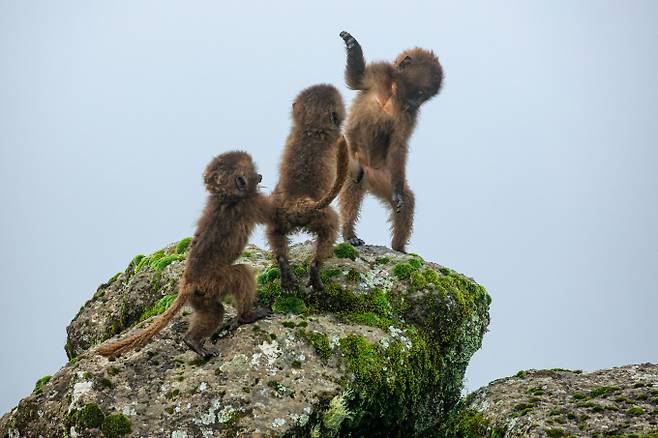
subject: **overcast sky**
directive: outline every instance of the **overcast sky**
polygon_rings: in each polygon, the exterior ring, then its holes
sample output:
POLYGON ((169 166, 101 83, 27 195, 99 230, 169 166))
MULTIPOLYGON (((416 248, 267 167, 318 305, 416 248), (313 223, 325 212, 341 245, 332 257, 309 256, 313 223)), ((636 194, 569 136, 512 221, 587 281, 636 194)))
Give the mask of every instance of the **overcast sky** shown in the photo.
MULTIPOLYGON (((413 139, 407 173, 418 204, 415 229, 409 250, 464 273, 485 285, 493 298, 491 329, 468 369, 467 390, 523 369, 553 367, 592 369, 657 360, 658 258, 658 1, 437 2, 330 2, 12 1, 0 0, 0 273, 4 312, 0 322, 0 412, 5 412, 31 391, 38 377, 56 372, 65 362, 65 327, 100 283, 125 268, 132 257, 192 234, 205 198, 200 172, 214 155, 238 147, 253 153, 268 188, 274 187, 279 156, 290 125, 289 107, 296 92, 320 81, 337 85, 348 103, 355 95, 343 82, 344 48, 338 32, 348 30, 361 42, 368 60, 393 59, 400 50, 417 45, 437 52, 447 75, 442 93, 425 105, 413 139)), ((384 209, 371 198, 366 203, 358 231, 368 243, 390 244, 384 209)), ((263 231, 259 229, 252 242, 264 244, 263 231)))

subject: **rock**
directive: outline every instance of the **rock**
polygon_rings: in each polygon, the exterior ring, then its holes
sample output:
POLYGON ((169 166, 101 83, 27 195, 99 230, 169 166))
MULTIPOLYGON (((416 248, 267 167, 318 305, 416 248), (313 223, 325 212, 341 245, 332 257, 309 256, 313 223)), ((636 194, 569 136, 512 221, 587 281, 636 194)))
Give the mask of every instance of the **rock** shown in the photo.
POLYGON ((586 373, 559 369, 519 371, 516 376, 497 380, 473 393, 451 413, 449 422, 444 423, 439 435, 443 437, 479 437, 500 438, 523 437, 583 437, 658 438, 658 364, 632 365, 586 373))
POLYGON ((181 343, 191 313, 185 310, 148 344, 112 362, 93 353, 93 347, 114 336, 126 336, 149 322, 148 318, 164 311, 174 298, 189 239, 145 257, 137 256, 124 271, 103 284, 68 326, 66 350, 71 361, 49 379, 41 379, 37 390, 0 419, 0 437, 54 437, 139 436, 160 437, 261 436, 424 436, 436 434, 439 425, 459 400, 465 368, 474 352, 479 348, 488 325, 490 297, 482 287, 469 278, 411 254, 398 253, 382 247, 338 245, 321 273, 327 290, 316 296, 304 287, 312 252, 310 243, 291 247, 292 268, 301 286, 294 295, 282 296, 277 271, 268 252, 249 246, 238 263, 250 264, 258 274, 260 303, 271 304, 276 314, 253 324, 237 326, 235 312, 229 305, 224 325, 205 345, 219 356, 205 362, 181 343))

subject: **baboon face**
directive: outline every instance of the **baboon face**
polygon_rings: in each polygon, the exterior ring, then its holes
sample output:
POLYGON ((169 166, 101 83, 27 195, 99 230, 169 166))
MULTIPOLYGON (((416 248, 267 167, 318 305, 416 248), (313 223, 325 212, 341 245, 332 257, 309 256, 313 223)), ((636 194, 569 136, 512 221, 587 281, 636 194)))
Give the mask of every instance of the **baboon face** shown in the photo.
POLYGON ((395 62, 398 74, 396 79, 397 93, 399 99, 402 104, 405 111, 417 109, 425 102, 439 93, 443 77, 443 72, 436 56, 432 52, 417 48, 400 53, 395 62))
POLYGON ((249 154, 242 152, 228 152, 214 158, 208 165, 204 174, 204 181, 206 188, 210 193, 221 195, 230 199, 234 199, 246 197, 255 193, 258 191, 258 184, 262 181, 262 176, 258 174, 255 166, 249 154))
POLYGON ((341 95, 336 88, 330 85, 315 85, 304 90, 297 96, 294 102, 292 111, 293 119, 298 125, 313 127, 317 129, 332 130, 339 131, 342 123, 345 117, 345 110, 341 95))

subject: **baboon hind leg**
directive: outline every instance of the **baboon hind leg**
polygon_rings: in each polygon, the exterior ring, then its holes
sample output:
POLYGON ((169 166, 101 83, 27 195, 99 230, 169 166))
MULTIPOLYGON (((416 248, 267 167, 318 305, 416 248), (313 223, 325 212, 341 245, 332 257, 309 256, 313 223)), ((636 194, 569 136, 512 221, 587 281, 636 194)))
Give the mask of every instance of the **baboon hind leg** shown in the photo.
POLYGON ((275 224, 267 227, 267 237, 275 259, 279 267, 280 272, 281 286, 285 292, 290 292, 294 290, 296 286, 290 270, 288 258, 288 229, 279 224, 275 224))
POLYGON ((365 242, 356 236, 355 229, 356 223, 359 217, 359 213, 363 199, 365 195, 365 190, 362 179, 357 182, 351 178, 347 178, 343 186, 339 196, 340 217, 342 224, 342 236, 345 241, 355 246, 363 245, 365 242))
POLYGON ((267 316, 272 313, 269 309, 253 307, 256 295, 256 283, 254 274, 251 268, 244 264, 231 265, 227 268, 228 274, 225 276, 232 279, 229 285, 231 289, 227 292, 233 295, 238 313, 238 321, 242 324, 250 323, 267 316))
POLYGON ((330 207, 326 207, 319 212, 318 216, 313 218, 307 226, 308 230, 316 234, 315 255, 310 270, 310 276, 308 285, 313 287, 314 291, 320 291, 324 290, 324 286, 321 280, 320 270, 325 260, 331 255, 338 232, 338 216, 334 210, 330 207))
POLYGON ((215 294, 206 294, 198 291, 193 293, 190 299, 190 304, 194 309, 194 314, 189 328, 183 339, 184 343, 191 349, 201 356, 208 358, 218 355, 216 353, 206 350, 203 346, 205 339, 214 333, 223 319, 224 313, 224 307, 216 298, 215 294))
POLYGON ((397 251, 406 252, 406 246, 412 233, 415 203, 415 198, 413 193, 405 183, 402 194, 403 205, 399 212, 396 212, 396 203, 392 198, 388 201, 391 207, 391 214, 392 230, 393 234, 392 239, 392 248, 397 251))

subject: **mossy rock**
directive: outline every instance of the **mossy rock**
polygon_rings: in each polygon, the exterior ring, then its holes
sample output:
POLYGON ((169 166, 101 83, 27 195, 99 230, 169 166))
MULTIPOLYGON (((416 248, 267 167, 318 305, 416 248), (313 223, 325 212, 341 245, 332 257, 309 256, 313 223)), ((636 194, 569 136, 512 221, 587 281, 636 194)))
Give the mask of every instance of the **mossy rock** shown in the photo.
MULTIPOLYGON (((258 433, 273 436, 436 436, 460 399, 464 374, 471 356, 479 348, 488 325, 490 298, 484 288, 468 277, 425 260, 415 254, 406 255, 380 247, 339 245, 320 273, 326 289, 320 294, 306 287, 313 250, 312 244, 293 245, 290 252, 291 270, 298 286, 291 295, 281 291, 280 274, 269 253, 250 245, 239 262, 252 266, 258 283, 258 302, 273 307, 273 315, 249 325, 236 324, 236 311, 227 303, 225 321, 205 345, 219 355, 209 360, 199 358, 180 341, 193 315, 184 310, 148 344, 111 362, 89 350, 109 337, 130 335, 168 308, 176 297, 176 286, 185 266, 183 261, 191 242, 183 240, 150 254, 133 258, 123 272, 86 303, 69 327, 66 350, 73 359, 42 386, 42 393, 31 395, 0 421, 0 433, 38 433, 44 436, 67 436, 72 426, 77 433, 102 433, 106 436, 147 436, 157 429, 162 436, 250 436, 258 433)), ((477 430, 477 413, 470 420, 461 422, 463 430, 477 430)))

